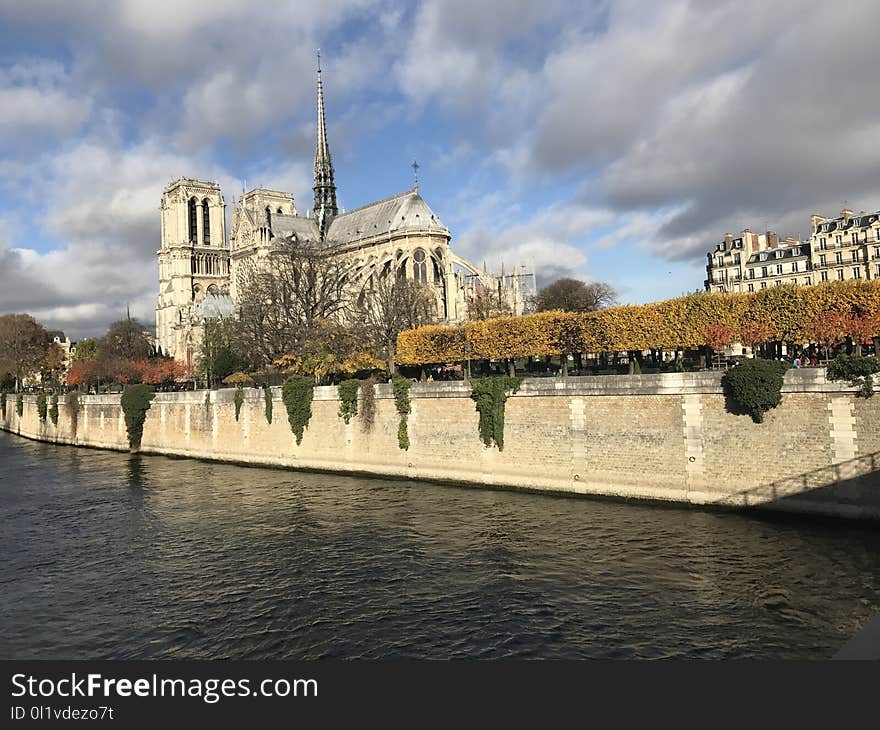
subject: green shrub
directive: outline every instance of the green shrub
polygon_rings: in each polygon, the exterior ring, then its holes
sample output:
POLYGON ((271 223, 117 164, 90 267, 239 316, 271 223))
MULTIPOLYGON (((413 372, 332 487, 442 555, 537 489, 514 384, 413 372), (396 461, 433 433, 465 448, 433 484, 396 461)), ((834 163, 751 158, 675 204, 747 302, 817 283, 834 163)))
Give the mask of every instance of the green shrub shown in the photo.
POLYGON ((859 355, 852 355, 840 354, 829 363, 827 369, 827 378, 832 381, 846 381, 852 386, 861 388, 859 394, 866 398, 873 397, 873 375, 880 372, 880 358, 874 357, 866 357, 859 355))
POLYGON ((45 393, 40 392, 36 399, 36 403, 39 420, 43 423, 46 419, 47 415, 47 399, 45 393))
POLYGON ((66 395, 65 402, 65 408, 71 423, 71 430, 73 435, 76 435, 78 424, 78 418, 81 407, 79 393, 75 391, 71 391, 66 395))
POLYGON ((357 415, 358 411, 358 394, 360 383, 357 379, 348 379, 339 383, 337 387, 340 403, 338 415, 342 417, 346 425, 349 424, 351 417, 357 415))
POLYGON ((788 367, 787 363, 756 358, 744 361, 726 372, 721 381, 727 394, 739 408, 751 415, 755 423, 762 423, 765 411, 777 406, 781 401, 781 391, 785 371, 788 367))
POLYGON ((235 390, 234 399, 233 399, 235 410, 235 420, 239 422, 240 412, 244 402, 244 392, 242 387, 238 386, 235 390))
POLYGON ((272 394, 270 386, 264 383, 263 388, 265 407, 265 416, 268 423, 271 424, 273 416, 273 409, 272 394))
POLYGON ((522 381, 520 377, 496 376, 471 381, 472 397, 476 402, 476 408, 480 415, 479 420, 479 432, 481 439, 486 446, 490 446, 494 442, 499 450, 503 450, 504 440, 504 426, 505 404, 510 394, 517 392, 522 381))
POLYGON ((121 406, 123 410, 130 448, 135 451, 140 448, 146 414, 150 407, 154 394, 151 386, 144 384, 128 385, 124 390, 121 399, 121 406))
POLYGON ((51 421, 57 428, 59 411, 58 410, 58 398, 57 394, 53 394, 51 398, 48 414, 51 421))
POLYGON ((289 422, 298 446, 302 442, 303 435, 312 415, 311 408, 314 389, 314 381, 311 377, 292 376, 284 382, 282 389, 282 398, 287 410, 289 422))
POLYGON ((369 433, 373 428, 375 421, 376 408, 375 401, 375 378, 371 377, 361 381, 359 385, 360 391, 360 417, 363 431, 369 433))
POLYGON ((407 378, 401 375, 395 374, 392 379, 392 387, 394 395, 396 409, 400 417, 398 431, 398 440, 399 448, 403 450, 408 450, 410 443, 408 432, 408 415, 411 411, 411 404, 409 394, 411 386, 411 381, 407 378))
POLYGON ((19 418, 23 417, 23 412, 24 408, 23 403, 23 394, 18 394, 16 398, 16 411, 19 418))

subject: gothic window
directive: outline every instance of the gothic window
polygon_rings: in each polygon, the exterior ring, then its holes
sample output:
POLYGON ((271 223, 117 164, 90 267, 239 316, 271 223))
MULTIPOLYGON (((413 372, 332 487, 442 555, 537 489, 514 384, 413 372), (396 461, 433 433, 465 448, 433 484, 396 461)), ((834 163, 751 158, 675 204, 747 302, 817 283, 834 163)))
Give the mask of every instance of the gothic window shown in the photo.
POLYGON ((192 243, 197 243, 197 217, 196 202, 195 198, 190 198, 188 205, 189 237, 189 241, 192 243))
POLYGON ((270 208, 267 206, 265 209, 268 235, 269 239, 273 238, 272 230, 272 214, 270 208))
POLYGON ((413 259, 414 279, 423 284, 427 284, 427 268, 425 252, 421 249, 416 249, 413 255, 413 259))
POLYGON ((208 287, 207 292, 210 295, 216 295, 218 292, 217 286, 213 284, 208 287))
POLYGON ((210 221, 209 204, 207 199, 202 200, 203 218, 203 244, 209 245, 211 241, 210 230, 210 221))

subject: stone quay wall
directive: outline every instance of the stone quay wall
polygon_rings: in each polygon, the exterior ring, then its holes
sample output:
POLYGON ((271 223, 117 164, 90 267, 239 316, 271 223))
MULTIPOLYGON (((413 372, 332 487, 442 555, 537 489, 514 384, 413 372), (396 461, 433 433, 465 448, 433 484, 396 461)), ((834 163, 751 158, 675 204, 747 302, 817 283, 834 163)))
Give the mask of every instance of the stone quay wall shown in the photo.
MULTIPOLYGON (((301 444, 297 447, 278 388, 273 389, 273 420, 267 423, 262 390, 247 389, 239 420, 235 419, 234 390, 157 393, 147 414, 141 452, 279 467, 387 476, 564 493, 727 507, 754 507, 880 520, 880 396, 866 400, 844 385, 827 382, 822 368, 787 371, 781 405, 767 413, 762 425, 727 410, 718 372, 674 373, 655 375, 528 379, 506 405, 504 451, 482 445, 478 435, 478 415, 467 384, 460 382, 416 383, 411 388, 412 411, 408 420, 410 447, 404 452, 397 444, 398 417, 390 385, 377 385, 375 425, 367 432, 359 415, 346 425, 339 414, 337 388, 316 387, 311 419, 301 444)), ((75 430, 61 396, 58 424, 39 420, 35 396, 25 395, 23 417, 16 414, 16 396, 8 395, 0 427, 29 438, 55 443, 129 450, 119 395, 83 396, 75 430)))

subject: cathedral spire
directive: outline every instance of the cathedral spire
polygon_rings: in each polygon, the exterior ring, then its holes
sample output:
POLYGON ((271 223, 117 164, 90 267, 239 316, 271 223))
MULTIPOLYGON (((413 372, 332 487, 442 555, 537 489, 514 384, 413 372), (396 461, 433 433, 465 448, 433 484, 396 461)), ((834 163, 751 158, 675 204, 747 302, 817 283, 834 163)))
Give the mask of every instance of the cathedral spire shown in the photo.
POLYGON ((326 229, 332 219, 338 212, 333 167, 327 139, 325 120, 323 89, 320 62, 320 50, 317 54, 317 136, 314 169, 314 211, 318 219, 321 230, 321 238, 325 235, 326 229))

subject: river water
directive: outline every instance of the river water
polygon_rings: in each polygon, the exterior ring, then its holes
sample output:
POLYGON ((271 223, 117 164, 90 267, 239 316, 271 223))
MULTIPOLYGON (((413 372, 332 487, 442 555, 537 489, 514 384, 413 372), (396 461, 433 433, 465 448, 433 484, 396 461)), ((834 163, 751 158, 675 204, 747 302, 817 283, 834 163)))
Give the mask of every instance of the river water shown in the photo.
POLYGON ((880 530, 862 525, 749 516, 396 481, 251 468, 153 456, 139 456, 34 443, 0 431, 0 658, 451 658, 537 657, 560 658, 761 657, 828 658, 880 609, 880 530))

